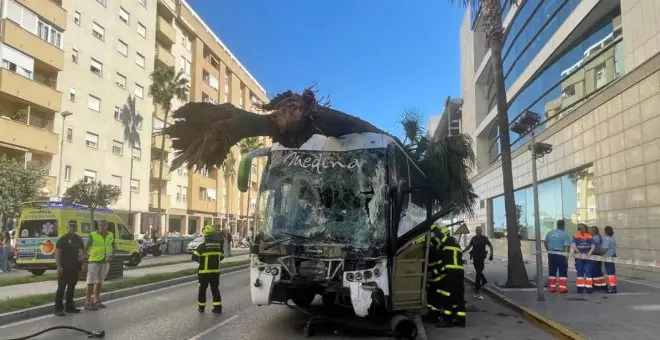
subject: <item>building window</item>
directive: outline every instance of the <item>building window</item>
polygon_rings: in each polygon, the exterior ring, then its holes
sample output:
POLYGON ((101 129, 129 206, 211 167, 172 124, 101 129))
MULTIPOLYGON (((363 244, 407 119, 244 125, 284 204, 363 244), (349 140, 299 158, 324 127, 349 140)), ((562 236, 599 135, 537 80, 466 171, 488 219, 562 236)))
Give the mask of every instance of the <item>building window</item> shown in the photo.
POLYGON ((245 89, 245 85, 241 83, 240 86, 240 93, 239 104, 241 108, 245 109, 244 96, 245 89))
POLYGON ((144 68, 145 68, 145 57, 139 53, 136 53, 136 64, 141 67, 144 68))
POLYGON ((61 49, 62 47, 62 32, 57 30, 49 24, 43 21, 34 13, 13 1, 2 2, 7 5, 5 11, 4 9, 5 17, 14 22, 27 31, 38 36, 45 41, 61 49))
POLYGON ((72 62, 77 64, 79 59, 79 52, 78 50, 74 48, 72 51, 72 62))
POLYGON ((92 148, 97 149, 98 147, 99 137, 98 135, 93 133, 87 132, 86 135, 86 146, 92 148))
POLYGON ((80 25, 81 21, 81 12, 76 10, 74 13, 74 22, 76 25, 80 25))
POLYGON ((225 102, 229 102, 230 100, 230 95, 231 77, 231 73, 230 71, 226 71, 225 75, 225 79, 224 100, 225 102))
POLYGON ((133 159, 136 160, 141 160, 141 150, 139 148, 135 147, 133 147, 132 154, 133 159))
POLYGON ((126 77, 119 73, 116 73, 116 86, 122 89, 126 89, 126 77))
POLYGON ((74 131, 72 126, 68 126, 66 132, 66 139, 68 142, 72 142, 73 140, 73 135, 74 131))
POLYGON ((176 200, 177 201, 181 201, 182 197, 182 187, 181 185, 177 185, 176 200))
POLYGON ((90 94, 88 98, 88 108, 93 110, 97 112, 100 112, 100 99, 90 94))
POLYGON ((113 154, 121 156, 122 154, 123 156, 123 143, 119 141, 115 140, 113 140, 113 146, 112 150, 113 154))
POLYGON ((120 7, 119 15, 119 19, 123 22, 128 25, 130 25, 130 14, 124 9, 120 7))
POLYGON ((96 75, 98 76, 102 76, 103 64, 100 62, 92 58, 90 64, 90 71, 96 75))
POLYGON ((37 24, 37 28, 38 36, 43 40, 61 49, 62 45, 62 33, 47 23, 38 18, 37 24))
POLYGON ((134 94, 135 96, 142 99, 144 95, 144 88, 140 85, 136 83, 135 82, 135 87, 134 94))
POLYGON ((138 34, 144 38, 146 38, 146 25, 145 27, 142 23, 138 23, 138 26, 137 30, 138 34))
POLYGON ((1 44, 2 67, 29 79, 33 79, 34 59, 31 57, 17 50, 12 48, 9 45, 1 44))
POLYGON ((135 179, 131 179, 131 191, 135 193, 139 193, 140 185, 140 181, 135 179))
POLYGON ((77 91, 75 87, 71 87, 69 92, 70 96, 69 97, 71 102, 75 102, 76 100, 76 91, 77 91))
POLYGON ((105 37, 105 31, 103 27, 94 22, 93 25, 93 30, 92 35, 98 39, 102 41, 104 41, 105 37))
POLYGON ((121 188, 122 176, 112 175, 110 185, 117 186, 115 187, 121 188))
POLYGON ((96 1, 104 6, 108 5, 107 4, 107 0, 98 0, 96 1))
POLYGON ((183 202, 187 202, 187 191, 188 189, 185 185, 183 188, 182 196, 182 200, 183 202))
POLYGON ((87 182, 92 182, 96 180, 97 175, 96 171, 89 170, 85 169, 84 172, 84 180, 87 182))
POLYGON ((114 111, 114 119, 118 121, 121 121, 121 108, 117 106, 115 106, 114 111))
POLYGON ((117 52, 122 55, 126 57, 128 53, 128 45, 124 42, 122 40, 118 40, 117 47, 117 52))
POLYGON ((70 181, 71 179, 71 170, 72 170, 70 165, 65 165, 64 176, 64 180, 66 181, 70 181))

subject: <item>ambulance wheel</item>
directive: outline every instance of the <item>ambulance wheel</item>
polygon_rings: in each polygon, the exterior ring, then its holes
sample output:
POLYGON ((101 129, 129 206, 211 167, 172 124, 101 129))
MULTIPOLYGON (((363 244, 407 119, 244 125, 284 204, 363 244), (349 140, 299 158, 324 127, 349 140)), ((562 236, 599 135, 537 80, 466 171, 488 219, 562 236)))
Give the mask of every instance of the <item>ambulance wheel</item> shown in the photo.
POLYGON ((40 276, 44 274, 46 270, 44 269, 36 269, 34 270, 30 270, 30 274, 31 273, 35 276, 40 276))
POLYGON ((141 258, 139 254, 138 253, 134 253, 131 257, 129 263, 128 261, 127 266, 132 267, 136 267, 141 262, 141 258))

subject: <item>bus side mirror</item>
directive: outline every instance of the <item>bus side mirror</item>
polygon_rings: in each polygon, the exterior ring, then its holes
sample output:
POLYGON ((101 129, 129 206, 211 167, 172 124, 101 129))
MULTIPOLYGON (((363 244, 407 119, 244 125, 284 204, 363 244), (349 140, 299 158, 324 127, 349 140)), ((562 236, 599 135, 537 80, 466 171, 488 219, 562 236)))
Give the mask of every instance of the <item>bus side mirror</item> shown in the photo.
POLYGON ((267 156, 270 151, 270 148, 260 148, 249 153, 243 156, 240 161, 239 165, 237 185, 238 185, 238 189, 242 192, 247 192, 251 175, 252 166, 252 162, 253 158, 258 157, 267 156))

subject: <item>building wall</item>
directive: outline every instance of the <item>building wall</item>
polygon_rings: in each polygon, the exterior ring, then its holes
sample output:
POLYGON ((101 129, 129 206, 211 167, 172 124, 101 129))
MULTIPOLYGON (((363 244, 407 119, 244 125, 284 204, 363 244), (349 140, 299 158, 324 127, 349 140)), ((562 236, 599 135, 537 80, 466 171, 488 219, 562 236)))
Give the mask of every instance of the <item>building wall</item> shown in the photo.
MULTIPOLYGON (((132 195, 132 211, 148 212, 151 130, 150 114, 153 110, 152 102, 148 95, 149 75, 153 69, 154 43, 153 28, 155 24, 155 3, 149 3, 146 8, 135 0, 108 1, 106 7, 97 1, 79 0, 64 1, 64 7, 67 11, 68 29, 64 40, 65 64, 59 80, 59 88, 64 94, 62 101, 62 111, 69 111, 74 114, 66 119, 66 128, 73 127, 73 140, 65 143, 61 154, 64 159, 64 167, 71 166, 71 179, 63 182, 64 189, 83 177, 86 170, 96 172, 96 179, 108 183, 114 183, 113 176, 120 176, 122 194, 118 202, 110 207, 115 210, 128 211, 129 205, 131 152, 123 137, 123 124, 115 117, 115 108, 124 106, 129 96, 135 96, 136 86, 140 85, 143 89, 142 98, 136 98, 136 109, 144 118, 140 135, 143 146, 138 159, 134 162, 132 179, 139 181, 139 188, 132 195), (98 134, 98 148, 91 148, 86 146, 86 133, 98 134), (90 94, 100 99, 100 108, 98 112, 87 107, 90 94), (101 75, 89 71, 92 57, 103 64, 101 75), (104 41, 92 36, 94 22, 104 28, 104 41), (113 141, 123 142, 122 155, 113 154, 113 141), (129 12, 129 24, 122 22, 119 17, 120 7, 129 12), (118 52, 118 39, 128 46, 126 57, 118 52), (126 88, 120 88, 116 83, 118 79, 117 72, 126 78, 126 88), (147 27, 146 38, 138 34, 138 22, 147 27), (137 65, 138 52, 144 57, 144 68, 137 65), (71 100, 71 90, 75 89, 75 100, 71 100), (72 59, 77 50, 77 63, 72 59), (80 13, 79 20, 76 12, 80 13)), ((57 162, 53 162, 52 173, 60 174, 57 162)), ((58 114, 55 125, 61 129, 62 119, 58 114)))

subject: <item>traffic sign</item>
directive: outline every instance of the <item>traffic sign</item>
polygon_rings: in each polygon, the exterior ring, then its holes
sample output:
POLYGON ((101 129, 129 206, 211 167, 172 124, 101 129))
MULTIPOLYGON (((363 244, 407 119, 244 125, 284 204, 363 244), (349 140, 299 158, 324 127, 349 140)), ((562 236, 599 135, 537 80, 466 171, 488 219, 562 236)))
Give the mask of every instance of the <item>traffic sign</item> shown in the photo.
POLYGON ((460 235, 465 234, 469 234, 470 232, 466 224, 461 224, 461 225, 455 232, 454 230, 454 234, 458 234, 460 235))

